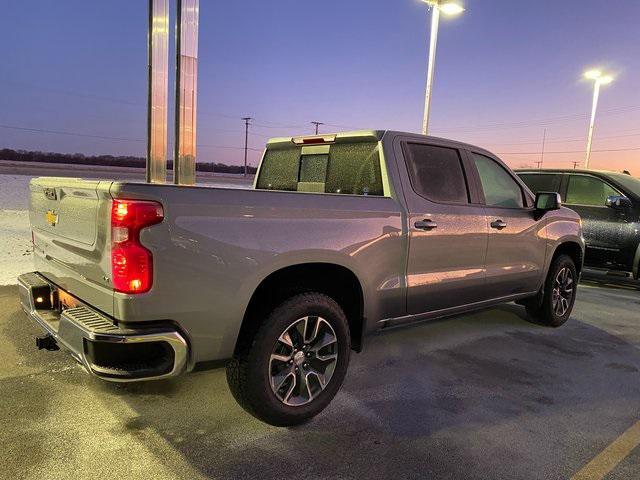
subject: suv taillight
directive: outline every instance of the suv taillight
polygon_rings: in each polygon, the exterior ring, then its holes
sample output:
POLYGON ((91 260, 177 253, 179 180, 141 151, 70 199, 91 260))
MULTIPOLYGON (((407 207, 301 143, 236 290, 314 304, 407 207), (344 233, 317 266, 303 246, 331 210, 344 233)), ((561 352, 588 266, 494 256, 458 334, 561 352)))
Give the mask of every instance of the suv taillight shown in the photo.
POLYGON ((129 294, 146 292, 151 289, 153 277, 153 258, 151 252, 140 243, 140 231, 144 228, 161 222, 164 217, 162 205, 157 202, 149 201, 116 199, 112 201, 111 218, 111 249, 112 283, 115 291, 129 294))

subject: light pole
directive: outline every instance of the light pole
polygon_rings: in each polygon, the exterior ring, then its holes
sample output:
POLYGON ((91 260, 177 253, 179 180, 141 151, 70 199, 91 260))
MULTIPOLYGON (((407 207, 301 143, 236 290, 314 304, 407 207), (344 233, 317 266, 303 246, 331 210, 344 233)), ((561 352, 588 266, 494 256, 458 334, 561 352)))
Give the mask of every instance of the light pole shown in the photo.
POLYGON ((584 168, 588 170, 591 151, 595 117, 599 95, 600 87, 602 85, 606 85, 612 82, 613 78, 609 75, 605 75, 599 70, 590 70, 584 73, 584 77, 594 81, 594 88, 592 108, 589 127, 584 168))
POLYGON ((440 12, 449 15, 455 15, 463 12, 464 8, 458 3, 454 1, 444 0, 422 0, 432 8, 431 26, 430 33, 430 46, 428 60, 428 65, 425 96, 424 112, 422 128, 422 132, 425 136, 428 132, 428 127, 430 104, 432 93, 433 78, 439 19, 440 12))

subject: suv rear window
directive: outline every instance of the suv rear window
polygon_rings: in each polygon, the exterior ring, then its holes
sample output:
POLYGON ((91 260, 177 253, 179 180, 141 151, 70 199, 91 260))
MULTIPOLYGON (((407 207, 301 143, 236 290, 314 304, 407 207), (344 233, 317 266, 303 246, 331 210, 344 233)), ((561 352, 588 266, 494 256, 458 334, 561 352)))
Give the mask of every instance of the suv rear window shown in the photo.
POLYGON ((290 191, 380 196, 384 195, 378 147, 378 142, 355 142, 351 143, 338 143, 328 146, 328 153, 319 153, 311 148, 309 153, 305 153, 305 147, 294 146, 283 148, 267 149, 260 170, 256 185, 256 189, 290 191))
POLYGON ((535 195, 538 192, 559 192, 561 183, 562 176, 561 174, 543 173, 523 173, 518 175, 535 195))

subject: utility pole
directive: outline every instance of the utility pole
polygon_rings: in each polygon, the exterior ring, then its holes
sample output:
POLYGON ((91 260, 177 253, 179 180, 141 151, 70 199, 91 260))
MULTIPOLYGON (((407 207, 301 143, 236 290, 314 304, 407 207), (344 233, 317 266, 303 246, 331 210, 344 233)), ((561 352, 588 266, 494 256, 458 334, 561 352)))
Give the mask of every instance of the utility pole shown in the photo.
POLYGON ((322 122, 312 121, 311 124, 315 125, 315 134, 318 135, 319 131, 319 126, 325 124, 322 122))
POLYGON ((243 176, 246 177, 247 175, 247 163, 248 141, 248 128, 250 124, 249 122, 254 118, 250 117, 243 117, 242 119, 245 123, 245 134, 244 155, 244 165, 243 176))
POLYGON ((545 145, 546 139, 546 127, 543 132, 542 148, 541 155, 538 168, 541 169, 542 167, 544 156, 545 145))
POLYGON ((575 170, 580 162, 578 161, 573 161, 573 167, 575 170))

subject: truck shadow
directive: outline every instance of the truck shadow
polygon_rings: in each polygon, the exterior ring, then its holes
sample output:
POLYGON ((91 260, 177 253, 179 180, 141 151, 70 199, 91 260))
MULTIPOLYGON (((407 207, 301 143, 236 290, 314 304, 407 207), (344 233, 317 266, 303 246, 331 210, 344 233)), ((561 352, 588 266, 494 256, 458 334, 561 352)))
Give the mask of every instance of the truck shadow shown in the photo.
POLYGON ((602 330, 573 319, 560 329, 550 329, 526 322, 522 307, 507 305, 496 309, 386 332, 373 337, 362 354, 353 356, 344 387, 323 414, 302 427, 275 429, 256 420, 239 407, 228 392, 224 369, 193 373, 181 379, 156 383, 117 385, 94 381, 104 401, 116 405, 115 398, 128 404, 138 415, 122 424, 122 433, 150 430, 158 434, 195 469, 206 477, 239 478, 281 478, 292 475, 308 478, 526 478, 531 471, 538 471, 541 477, 566 478, 576 471, 591 454, 580 449, 580 438, 600 435, 619 424, 628 425, 640 400, 640 351, 633 345, 602 330), (593 415, 599 409, 608 411, 606 416, 593 415))

